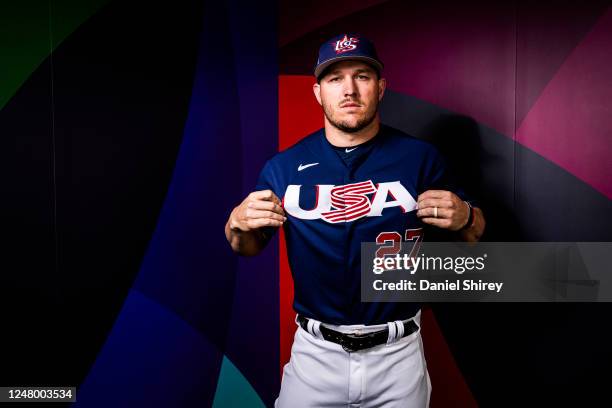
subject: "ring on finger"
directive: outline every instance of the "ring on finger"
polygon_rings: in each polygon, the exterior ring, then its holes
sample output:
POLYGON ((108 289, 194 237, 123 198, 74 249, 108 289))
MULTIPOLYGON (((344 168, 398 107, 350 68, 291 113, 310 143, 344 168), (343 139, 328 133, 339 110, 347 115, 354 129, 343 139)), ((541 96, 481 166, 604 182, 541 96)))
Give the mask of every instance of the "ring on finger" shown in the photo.
POLYGON ((434 218, 438 218, 438 207, 436 207, 438 206, 434 207, 434 218))

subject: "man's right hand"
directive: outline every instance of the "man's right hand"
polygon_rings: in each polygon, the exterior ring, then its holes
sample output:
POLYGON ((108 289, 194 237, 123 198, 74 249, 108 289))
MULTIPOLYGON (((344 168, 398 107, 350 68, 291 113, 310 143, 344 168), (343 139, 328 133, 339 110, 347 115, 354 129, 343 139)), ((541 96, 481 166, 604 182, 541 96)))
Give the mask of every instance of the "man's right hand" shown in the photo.
POLYGON ((259 229, 263 227, 281 227, 287 219, 283 210, 280 199, 270 190, 263 190, 250 193, 241 204, 234 208, 226 224, 225 233, 228 241, 234 251, 244 255, 250 256, 255 255, 265 246, 266 242, 265 238, 259 229))
POLYGON ((231 230, 251 231, 251 230, 269 226, 276 227, 280 227, 286 220, 285 214, 278 197, 270 190, 255 191, 247 196, 243 202, 232 211, 229 220, 229 226, 231 230))

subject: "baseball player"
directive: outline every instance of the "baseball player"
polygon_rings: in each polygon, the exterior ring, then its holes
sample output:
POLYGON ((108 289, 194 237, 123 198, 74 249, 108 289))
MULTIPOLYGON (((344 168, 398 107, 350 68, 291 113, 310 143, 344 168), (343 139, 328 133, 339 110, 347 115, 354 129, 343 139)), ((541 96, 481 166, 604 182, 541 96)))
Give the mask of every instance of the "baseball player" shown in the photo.
POLYGON ((314 94, 324 113, 324 127, 268 161, 262 170, 256 190, 232 211, 225 228, 226 237, 234 251, 243 255, 254 255, 260 252, 278 228, 284 227, 289 260, 295 287, 294 306, 298 325, 289 362, 284 368, 280 394, 275 407, 428 407, 431 390, 420 334, 420 308, 418 304, 385 302, 361 303, 360 298, 360 250, 362 242, 376 242, 391 252, 400 241, 414 243, 424 239, 428 228, 439 228, 454 232, 458 238, 467 241, 477 241, 484 230, 484 216, 451 181, 442 158, 433 146, 380 123, 378 105, 384 95, 386 82, 382 75, 383 66, 372 43, 360 35, 343 34, 322 44, 314 73, 317 81, 313 86, 314 94))

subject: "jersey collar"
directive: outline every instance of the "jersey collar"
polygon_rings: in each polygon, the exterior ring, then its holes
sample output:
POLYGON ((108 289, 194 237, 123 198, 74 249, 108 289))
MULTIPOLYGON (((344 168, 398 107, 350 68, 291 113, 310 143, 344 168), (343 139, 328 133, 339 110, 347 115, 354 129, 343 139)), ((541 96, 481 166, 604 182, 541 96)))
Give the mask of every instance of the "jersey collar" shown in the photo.
MULTIPOLYGON (((329 165, 333 170, 337 171, 341 174, 349 172, 350 170, 334 150, 330 143, 326 140, 324 129, 321 129, 314 134, 316 135, 307 146, 316 157, 322 157, 325 163, 329 165)), ((385 127, 382 123, 379 131, 375 138, 376 139, 373 149, 363 163, 359 167, 366 166, 373 156, 384 142, 385 136, 387 132, 384 131, 385 127)))

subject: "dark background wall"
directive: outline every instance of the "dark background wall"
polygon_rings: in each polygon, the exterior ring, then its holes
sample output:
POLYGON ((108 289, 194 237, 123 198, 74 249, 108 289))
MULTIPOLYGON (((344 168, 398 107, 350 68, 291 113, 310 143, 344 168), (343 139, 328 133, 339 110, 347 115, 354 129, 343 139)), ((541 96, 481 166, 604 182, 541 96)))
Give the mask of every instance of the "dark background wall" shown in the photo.
MULTIPOLYGON (((285 360, 291 337, 290 282, 283 249, 275 241, 260 258, 239 259, 227 248, 222 231, 228 213, 252 188, 264 160, 322 123, 310 93, 311 71, 320 41, 345 30, 361 32, 377 42, 390 86, 381 111, 384 122, 436 143, 448 156, 464 183, 480 198, 488 220, 487 241, 610 241, 612 233, 611 107, 612 12, 607 2, 508 2, 501 4, 474 2, 337 1, 332 4, 317 0, 299 2, 185 1, 170 5, 139 1, 87 0, 24 1, 0 4, 0 172, 3 243, 0 267, 0 311, 4 324, 0 354, 0 385, 78 385, 77 406, 271 406, 280 385, 279 365, 285 360)), ((428 309, 424 338, 434 385, 433 406, 491 406, 606 401, 607 369, 611 364, 608 304, 531 304, 467 305, 447 304, 428 309)))
POLYGON ((228 399, 236 396, 254 406, 271 403, 278 388, 278 296, 277 257, 273 248, 255 260, 239 260, 226 244, 222 229, 231 208, 251 189, 264 160, 276 151, 277 87, 276 4, 258 5, 240 2, 184 1, 173 4, 138 1, 43 1, 3 2, 0 6, 0 100, 1 168, 3 232, 0 283, 0 312, 5 323, 0 350, 0 385, 78 385, 77 406, 227 406, 228 399), (255 321, 261 331, 244 330, 255 321))

